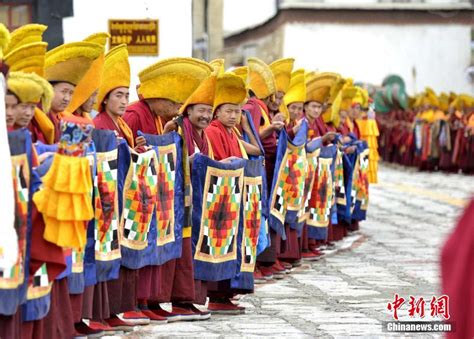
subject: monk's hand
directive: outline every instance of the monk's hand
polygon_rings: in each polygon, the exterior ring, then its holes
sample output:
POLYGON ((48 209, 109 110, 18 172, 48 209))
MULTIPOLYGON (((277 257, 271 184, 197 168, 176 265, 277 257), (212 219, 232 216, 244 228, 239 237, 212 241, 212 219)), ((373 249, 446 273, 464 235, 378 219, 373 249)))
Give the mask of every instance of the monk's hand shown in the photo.
POLYGON ((345 151, 346 154, 353 154, 356 150, 356 146, 350 146, 346 148, 345 151))
POLYGON ((280 130, 285 126, 285 123, 281 121, 277 121, 273 120, 271 124, 272 129, 279 131, 280 130))
POLYGON ((177 131, 178 129, 178 125, 176 121, 172 120, 171 120, 167 122, 164 127, 164 131, 163 134, 169 133, 173 131, 177 131))
POLYGON ((50 156, 54 155, 54 152, 45 152, 39 155, 38 156, 38 160, 40 164, 50 156))
POLYGON ((242 129, 246 131, 250 131, 250 125, 246 114, 243 113, 241 116, 241 125, 242 129))
POLYGON ((135 140, 135 146, 137 147, 141 147, 146 145, 147 143, 145 137, 141 136, 138 136, 135 140))
POLYGON ((351 140, 352 139, 348 136, 344 136, 342 140, 343 143, 345 144, 350 142, 351 140))
POLYGON ((285 116, 281 113, 276 114, 273 118, 272 121, 277 121, 282 122, 284 123, 286 119, 285 120, 285 116))
POLYGON ((334 132, 327 132, 322 138, 322 142, 325 144, 327 144, 333 141, 334 141, 335 137, 336 137, 336 133, 334 132))
POLYGON ((301 128, 303 119, 299 119, 301 120, 297 120, 296 124, 293 128, 293 133, 296 134, 299 130, 301 128))

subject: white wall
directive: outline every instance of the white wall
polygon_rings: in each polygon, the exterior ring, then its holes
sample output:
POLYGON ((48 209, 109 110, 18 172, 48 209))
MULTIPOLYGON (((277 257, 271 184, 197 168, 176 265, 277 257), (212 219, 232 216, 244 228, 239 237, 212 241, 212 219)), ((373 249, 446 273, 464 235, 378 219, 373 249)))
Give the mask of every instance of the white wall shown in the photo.
POLYGON ((372 25, 316 24, 305 24, 294 23, 285 25, 283 57, 296 57, 296 66, 323 71, 334 71, 355 80, 379 84, 387 74, 393 73, 401 75, 406 83, 409 94, 421 91, 426 86, 430 86, 437 92, 448 91, 474 93, 474 84, 469 83, 466 70, 470 62, 470 27, 461 25, 388 25, 376 24, 372 25), (416 71, 416 80, 412 73, 413 67, 416 71))
POLYGON ((134 101, 137 97, 135 89, 138 82, 138 72, 159 59, 170 57, 188 57, 192 55, 192 15, 191 0, 175 0, 171 1, 159 0, 74 0, 74 17, 63 19, 64 37, 65 42, 79 41, 91 34, 101 31, 108 32, 108 19, 159 19, 159 57, 130 57, 130 61, 132 80, 130 94, 130 99, 134 101))

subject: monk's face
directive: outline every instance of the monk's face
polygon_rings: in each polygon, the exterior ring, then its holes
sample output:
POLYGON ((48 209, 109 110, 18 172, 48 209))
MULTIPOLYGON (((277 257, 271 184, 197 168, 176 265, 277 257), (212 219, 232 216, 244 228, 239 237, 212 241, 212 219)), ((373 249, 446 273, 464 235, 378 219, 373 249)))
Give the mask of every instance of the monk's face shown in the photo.
POLYGON ((359 119, 361 115, 361 105, 359 104, 355 104, 350 110, 350 117, 352 120, 359 119))
POLYGON ((320 103, 315 101, 310 101, 304 105, 304 109, 305 113, 308 118, 313 120, 319 117, 321 114, 323 110, 323 104, 320 103))
POLYGON ((119 116, 123 116, 126 110, 127 106, 129 102, 129 89, 126 87, 120 87, 111 91, 108 96, 104 101, 105 109, 107 113, 119 116))
POLYGON ((91 112, 92 110, 92 109, 96 103, 97 99, 98 91, 97 89, 89 98, 85 103, 81 105, 81 110, 84 112, 91 112))
POLYGON ((171 101, 167 99, 157 98, 152 99, 147 99, 146 101, 154 115, 160 117, 165 121, 169 121, 178 115, 178 112, 182 104, 171 101))
POLYGON ((60 82, 53 85, 54 91, 54 96, 51 105, 51 110, 56 113, 62 112, 66 109, 70 102, 74 91, 75 86, 69 83, 65 82, 60 82))
POLYGON ((203 130, 208 127, 212 119, 213 114, 212 111, 212 106, 203 104, 196 104, 187 108, 188 117, 193 126, 198 130, 203 130))
POLYGON ((279 91, 276 92, 276 93, 265 100, 269 110, 273 112, 278 112, 279 110, 279 108, 283 100, 284 94, 283 92, 279 91))
POLYGON ((18 109, 18 100, 16 96, 12 94, 8 94, 5 96, 6 112, 6 123, 8 127, 12 127, 14 125, 15 121, 16 112, 18 109))
POLYGON ((239 120, 240 122, 241 110, 240 105, 230 104, 222 104, 216 111, 216 116, 217 120, 221 122, 223 126, 229 129, 235 127, 238 122, 239 120))
POLYGON ((15 121, 14 125, 20 128, 23 127, 27 127, 34 115, 34 112, 36 105, 35 103, 21 103, 17 105, 17 109, 15 111, 15 121))
POLYGON ((347 111, 343 110, 342 109, 339 113, 340 117, 340 125, 345 124, 345 123, 347 119, 347 111))
POLYGON ((296 102, 289 105, 288 106, 288 110, 290 114, 290 120, 294 121, 299 120, 302 118, 303 114, 303 103, 301 102, 296 102))

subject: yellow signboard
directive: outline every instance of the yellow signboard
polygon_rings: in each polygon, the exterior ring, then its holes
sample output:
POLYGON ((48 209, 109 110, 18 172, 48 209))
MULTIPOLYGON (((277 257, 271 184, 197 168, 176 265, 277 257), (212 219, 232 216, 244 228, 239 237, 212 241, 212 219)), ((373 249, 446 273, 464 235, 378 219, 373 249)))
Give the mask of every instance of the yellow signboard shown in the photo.
POLYGON ((158 20, 132 20, 110 19, 109 22, 110 48, 112 48, 121 44, 126 44, 130 56, 158 56, 159 50, 158 39, 159 35, 158 20))

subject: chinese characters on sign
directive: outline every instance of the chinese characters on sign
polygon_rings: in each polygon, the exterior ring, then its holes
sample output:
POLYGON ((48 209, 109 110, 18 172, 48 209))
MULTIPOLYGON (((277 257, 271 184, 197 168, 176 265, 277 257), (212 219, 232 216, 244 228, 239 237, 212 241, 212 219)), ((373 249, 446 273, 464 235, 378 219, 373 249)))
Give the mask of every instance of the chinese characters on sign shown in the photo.
POLYGON ((158 56, 159 51, 158 48, 158 37, 159 33, 158 24, 158 20, 127 20, 109 19, 109 32, 111 36, 110 41, 110 49, 121 44, 126 44, 130 56, 158 56))
MULTIPOLYGON (((429 308, 431 317, 435 317, 440 318, 443 320, 450 320, 449 307, 449 298, 447 295, 443 295, 439 297, 433 296, 430 301, 429 308)), ((409 295, 408 310, 408 315, 412 318, 416 317, 422 319, 425 317, 425 308, 426 302, 423 297, 417 298, 409 295)), ((401 297, 396 293, 394 296, 394 301, 387 304, 387 309, 392 312, 392 315, 395 320, 399 320, 398 313, 405 302, 405 298, 401 297)))

